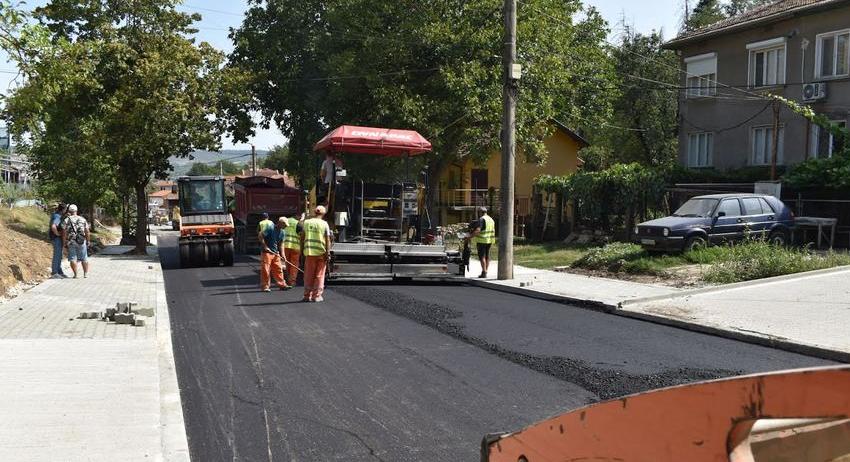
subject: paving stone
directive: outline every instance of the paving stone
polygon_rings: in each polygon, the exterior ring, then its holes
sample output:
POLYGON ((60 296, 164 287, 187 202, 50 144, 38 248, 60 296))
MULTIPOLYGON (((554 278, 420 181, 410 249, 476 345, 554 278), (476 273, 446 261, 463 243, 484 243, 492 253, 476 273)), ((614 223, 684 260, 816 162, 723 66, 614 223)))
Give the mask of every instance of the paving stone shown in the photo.
POLYGON ((144 308, 134 308, 130 311, 133 313, 142 316, 151 317, 155 316, 155 308, 152 308, 146 307, 144 308))
POLYGON ((135 314, 129 313, 115 313, 115 320, 116 324, 135 324, 135 314))

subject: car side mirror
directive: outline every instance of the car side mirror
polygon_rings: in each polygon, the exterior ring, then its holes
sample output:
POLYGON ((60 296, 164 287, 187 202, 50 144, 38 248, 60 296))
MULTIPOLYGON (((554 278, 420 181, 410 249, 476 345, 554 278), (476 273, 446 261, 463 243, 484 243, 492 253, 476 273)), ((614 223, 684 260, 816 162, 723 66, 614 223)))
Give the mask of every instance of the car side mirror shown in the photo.
POLYGON ((726 212, 722 211, 719 211, 716 216, 717 218, 724 217, 726 216, 726 212))

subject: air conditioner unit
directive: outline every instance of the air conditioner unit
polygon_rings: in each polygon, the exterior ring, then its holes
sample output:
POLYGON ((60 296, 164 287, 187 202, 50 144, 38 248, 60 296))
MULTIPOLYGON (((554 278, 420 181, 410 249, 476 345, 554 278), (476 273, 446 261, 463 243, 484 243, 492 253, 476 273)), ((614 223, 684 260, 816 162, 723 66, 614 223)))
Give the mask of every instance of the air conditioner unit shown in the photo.
POLYGON ((803 100, 806 102, 811 102, 821 100, 827 98, 827 84, 823 82, 818 83, 809 83, 803 85, 803 100))

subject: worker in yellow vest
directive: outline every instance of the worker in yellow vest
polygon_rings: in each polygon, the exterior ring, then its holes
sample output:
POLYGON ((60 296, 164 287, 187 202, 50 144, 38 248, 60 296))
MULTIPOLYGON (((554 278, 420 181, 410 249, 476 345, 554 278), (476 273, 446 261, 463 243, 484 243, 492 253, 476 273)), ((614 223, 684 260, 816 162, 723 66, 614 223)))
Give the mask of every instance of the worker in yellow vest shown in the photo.
POLYGON ((304 219, 303 213, 300 220, 293 217, 289 218, 284 244, 284 254, 286 267, 285 274, 287 284, 291 286, 295 286, 299 269, 301 254, 301 248, 300 235, 302 232, 302 223, 304 219))
POLYGON ((263 234, 269 229, 274 227, 275 223, 269 219, 269 214, 265 212, 261 214, 262 220, 258 223, 257 232, 259 234, 263 234))
POLYGON ((305 221, 302 225, 302 231, 300 235, 300 241, 305 257, 304 286, 305 285, 303 302, 324 302, 323 296, 325 275, 330 254, 332 233, 328 224, 323 218, 326 213, 326 208, 320 205, 315 208, 314 217, 305 221))
POLYGON ((471 225, 472 231, 471 235, 473 243, 476 244, 478 256, 482 268, 482 272, 478 278, 487 278, 487 273, 489 268, 490 258, 490 251, 492 244, 496 241, 495 226, 495 221, 488 215, 488 211, 486 207, 480 207, 479 210, 482 214, 479 220, 478 220, 471 225))

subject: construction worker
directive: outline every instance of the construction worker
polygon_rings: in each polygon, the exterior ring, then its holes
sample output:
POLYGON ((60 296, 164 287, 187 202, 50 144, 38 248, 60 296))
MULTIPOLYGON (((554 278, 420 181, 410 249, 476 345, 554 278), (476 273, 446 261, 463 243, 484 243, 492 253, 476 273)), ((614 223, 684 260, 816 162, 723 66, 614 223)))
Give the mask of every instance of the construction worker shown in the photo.
POLYGON ((301 255, 301 248, 300 235, 302 232, 302 223, 305 217, 303 213, 300 220, 293 217, 288 218, 288 225, 284 242, 284 249, 285 263, 286 267, 284 273, 287 284, 294 287, 296 284, 301 255))
POLYGON ((305 288, 303 302, 323 302, 324 282, 328 259, 330 255, 332 234, 329 225, 323 218, 327 209, 323 206, 317 206, 314 211, 314 217, 305 221, 302 225, 302 231, 300 237, 301 245, 305 258, 304 284, 305 288))
POLYGON ((283 243, 288 225, 288 220, 284 217, 280 217, 277 223, 263 232, 258 233, 258 238, 260 242, 262 250, 261 259, 261 287, 264 292, 271 292, 270 283, 272 279, 281 290, 287 290, 292 288, 286 284, 283 277, 282 262, 284 257, 283 248, 283 243))
POLYGON ((482 267, 482 272, 478 278, 486 278, 489 267, 490 259, 490 251, 492 244, 496 241, 495 228, 495 221, 488 215, 488 211, 486 207, 480 207, 478 211, 482 214, 479 220, 472 223, 472 242, 476 244, 478 256, 482 267))
POLYGON ((257 230, 258 233, 264 233, 268 229, 273 227, 276 225, 269 218, 269 214, 265 212, 261 215, 263 219, 259 222, 257 230))

